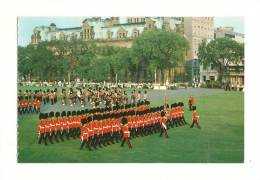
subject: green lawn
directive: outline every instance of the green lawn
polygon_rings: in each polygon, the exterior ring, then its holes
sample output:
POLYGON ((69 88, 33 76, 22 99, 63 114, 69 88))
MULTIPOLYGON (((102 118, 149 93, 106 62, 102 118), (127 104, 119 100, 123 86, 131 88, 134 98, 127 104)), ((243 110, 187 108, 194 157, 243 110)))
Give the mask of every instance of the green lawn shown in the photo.
MULTIPOLYGON (((79 150, 80 140, 71 140, 46 146, 37 144, 37 136, 36 129, 38 119, 36 115, 20 116, 18 123, 18 162, 107 162, 158 162, 172 162, 195 163, 205 162, 216 163, 226 162, 231 163, 238 163, 244 161, 244 92, 225 92, 212 95, 202 96, 197 96, 196 99, 198 116, 200 116, 199 122, 202 129, 195 128, 191 129, 187 126, 184 126, 171 129, 168 131, 170 138, 160 138, 158 134, 132 140, 133 149, 129 150, 126 146, 122 148, 118 143, 95 151, 79 150)), ((191 112, 187 111, 187 106, 185 103, 185 116, 187 121, 191 123, 191 112)), ((187 103, 187 97, 177 97, 177 100, 182 100, 187 103)), ((151 104, 161 104, 162 100, 158 100, 151 104)))

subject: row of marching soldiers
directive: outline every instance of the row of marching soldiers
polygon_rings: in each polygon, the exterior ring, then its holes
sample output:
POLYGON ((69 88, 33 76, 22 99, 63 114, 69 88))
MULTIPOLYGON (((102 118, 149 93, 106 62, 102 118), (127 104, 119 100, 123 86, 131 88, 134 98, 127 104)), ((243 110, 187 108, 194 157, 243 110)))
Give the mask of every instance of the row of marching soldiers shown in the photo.
POLYGON ((60 115, 60 112, 56 112, 55 115, 53 111, 49 113, 40 113, 39 116, 40 122, 39 120, 38 126, 38 130, 37 130, 39 135, 38 139, 38 143, 41 144, 43 140, 46 146, 47 144, 48 139, 51 144, 53 144, 54 139, 56 142, 64 141, 64 137, 68 140, 71 138, 76 139, 74 138, 79 137, 81 124, 81 119, 79 115, 82 113, 79 111, 68 111, 67 114, 64 110, 60 115))
POLYGON ((41 101, 38 99, 31 100, 21 99, 23 100, 18 100, 17 105, 18 103, 17 109, 18 107, 17 111, 18 109, 18 114, 22 115, 23 114, 35 113, 39 113, 40 111, 41 105, 41 101))
MULTIPOLYGON (((112 112, 112 108, 92 109, 87 109, 79 111, 68 111, 58 112, 54 113, 53 111, 49 113, 40 113, 39 116, 39 121, 37 131, 39 136, 38 137, 38 142, 40 145, 43 141, 47 146, 49 140, 49 143, 53 144, 54 140, 57 142, 64 141, 65 137, 68 141, 71 138, 75 139, 75 138, 80 136, 80 129, 83 124, 87 122, 86 121, 90 116, 92 121, 99 115, 112 114, 117 114, 120 112, 131 111, 129 110, 134 109, 135 105, 131 106, 127 106, 123 109, 120 109, 120 107, 113 107, 113 111, 112 112)), ((149 108, 149 102, 142 104, 135 108, 135 109, 140 110, 144 109, 149 108)))
POLYGON ((17 98, 18 102, 17 101, 18 107, 18 114, 27 114, 35 112, 39 114, 42 102, 47 105, 50 101, 52 106, 54 104, 57 102, 57 89, 55 88, 54 90, 49 90, 48 88, 46 92, 44 89, 43 93, 41 89, 39 90, 35 90, 33 94, 31 90, 25 90, 24 94, 20 89, 18 92, 17 98))
MULTIPOLYGON (((132 138, 141 137, 160 132, 163 133, 162 128, 162 124, 165 124, 165 129, 184 124, 186 123, 184 118, 183 103, 179 103, 177 104, 172 104, 170 110, 169 106, 165 107, 163 106, 150 108, 149 106, 132 107, 127 109, 116 109, 113 111, 107 111, 95 109, 75 112, 71 114, 67 111, 67 116, 63 116, 59 119, 59 113, 56 113, 56 120, 52 119, 54 113, 50 113, 50 117, 43 117, 44 120, 39 122, 39 142, 40 144, 43 139, 46 145, 48 140, 52 143, 53 136, 57 142, 59 142, 58 137, 62 140, 66 137, 67 138, 73 137, 75 138, 80 135, 81 139, 81 144, 80 148, 86 147, 90 150, 109 145, 121 141, 123 146, 125 141, 122 140, 126 138, 132 138), (161 117, 161 112, 166 111, 166 119, 161 117), (127 137, 123 130, 125 128, 129 129, 128 137, 127 137), (123 116, 128 122, 122 122, 123 116), (40 125, 43 129, 40 130, 40 125), (40 124, 44 122, 46 124, 40 124)), ((129 148, 131 148, 131 144, 127 141, 129 148)))
POLYGON ((137 111, 133 110, 121 113, 115 114, 111 114, 99 115, 92 119, 89 117, 81 129, 81 150, 84 146, 91 151, 91 148, 97 149, 97 146, 101 148, 108 145, 113 144, 122 140, 121 146, 123 146, 126 141, 129 148, 133 148, 130 142, 124 140, 128 139, 146 136, 161 132, 160 133, 160 137, 165 131, 165 136, 168 137, 167 130, 168 128, 184 124, 187 124, 184 118, 183 103, 177 104, 171 104, 172 109, 167 110, 164 106, 156 107, 149 108, 137 111), (165 119, 161 113, 165 111, 167 115, 165 119), (122 121, 125 119, 126 122, 122 121), (126 127, 127 131, 124 130, 126 127))

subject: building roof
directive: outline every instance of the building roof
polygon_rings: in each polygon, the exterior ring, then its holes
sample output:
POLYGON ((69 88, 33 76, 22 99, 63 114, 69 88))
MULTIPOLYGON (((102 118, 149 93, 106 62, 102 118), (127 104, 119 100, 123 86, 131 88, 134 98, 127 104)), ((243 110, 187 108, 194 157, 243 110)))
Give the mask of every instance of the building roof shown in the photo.
POLYGON ((59 31, 64 31, 77 30, 81 30, 83 28, 79 27, 73 27, 69 28, 58 28, 59 31))
POLYGON ((116 24, 112 25, 116 27, 119 26, 127 26, 138 25, 142 25, 146 23, 144 22, 136 22, 132 23, 128 23, 116 24))
POLYGON ((231 35, 235 36, 235 35, 244 37, 244 34, 236 32, 225 32, 225 34, 231 35))

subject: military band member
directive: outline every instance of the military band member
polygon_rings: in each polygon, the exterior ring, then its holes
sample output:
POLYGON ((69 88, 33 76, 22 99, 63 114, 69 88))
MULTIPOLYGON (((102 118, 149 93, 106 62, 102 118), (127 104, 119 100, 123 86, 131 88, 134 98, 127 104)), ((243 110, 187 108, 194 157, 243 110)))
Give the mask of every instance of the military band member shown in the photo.
POLYGON ((64 89, 62 89, 61 96, 62 105, 65 106, 66 104, 66 90, 64 89))
POLYGON ((190 111, 194 110, 191 108, 193 108, 195 101, 194 97, 192 96, 190 96, 188 101, 189 109, 190 111))
POLYGON ((54 103, 55 100, 55 97, 54 92, 52 89, 50 95, 51 105, 54 105, 55 101, 54 103))
POLYGON ((73 106, 74 104, 74 98, 73 89, 71 87, 69 92, 70 102, 70 106, 73 106))
POLYGON ((49 95, 50 97, 50 90, 48 88, 45 95, 46 97, 46 103, 48 104, 50 99, 49 95))
POLYGON ((55 88, 53 92, 54 99, 54 103, 57 103, 57 88, 55 88))
POLYGON ((28 100, 28 90, 26 90, 24 94, 25 101, 26 100, 28 100))
POLYGON ((41 103, 42 101, 42 96, 43 98, 42 89, 40 89, 39 94, 39 99, 41 103))
POLYGON ((38 113, 40 112, 41 104, 41 102, 38 98, 36 101, 35 99, 34 106, 35 112, 38 113))

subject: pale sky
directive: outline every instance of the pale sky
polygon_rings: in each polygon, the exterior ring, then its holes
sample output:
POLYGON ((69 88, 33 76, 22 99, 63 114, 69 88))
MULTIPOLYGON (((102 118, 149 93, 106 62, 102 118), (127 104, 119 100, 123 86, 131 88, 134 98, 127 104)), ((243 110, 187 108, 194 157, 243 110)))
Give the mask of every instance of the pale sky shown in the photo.
MULTIPOLYGON (((81 26, 82 21, 87 17, 19 17, 18 20, 18 45, 23 46, 29 45, 33 29, 36 26, 40 26, 44 25, 45 26, 49 26, 51 22, 52 23, 55 23, 57 27, 63 28, 68 27, 77 27, 81 26)), ((234 27, 234 32, 244 33, 244 18, 242 17, 215 17, 215 27, 226 26, 230 26, 234 27)))

